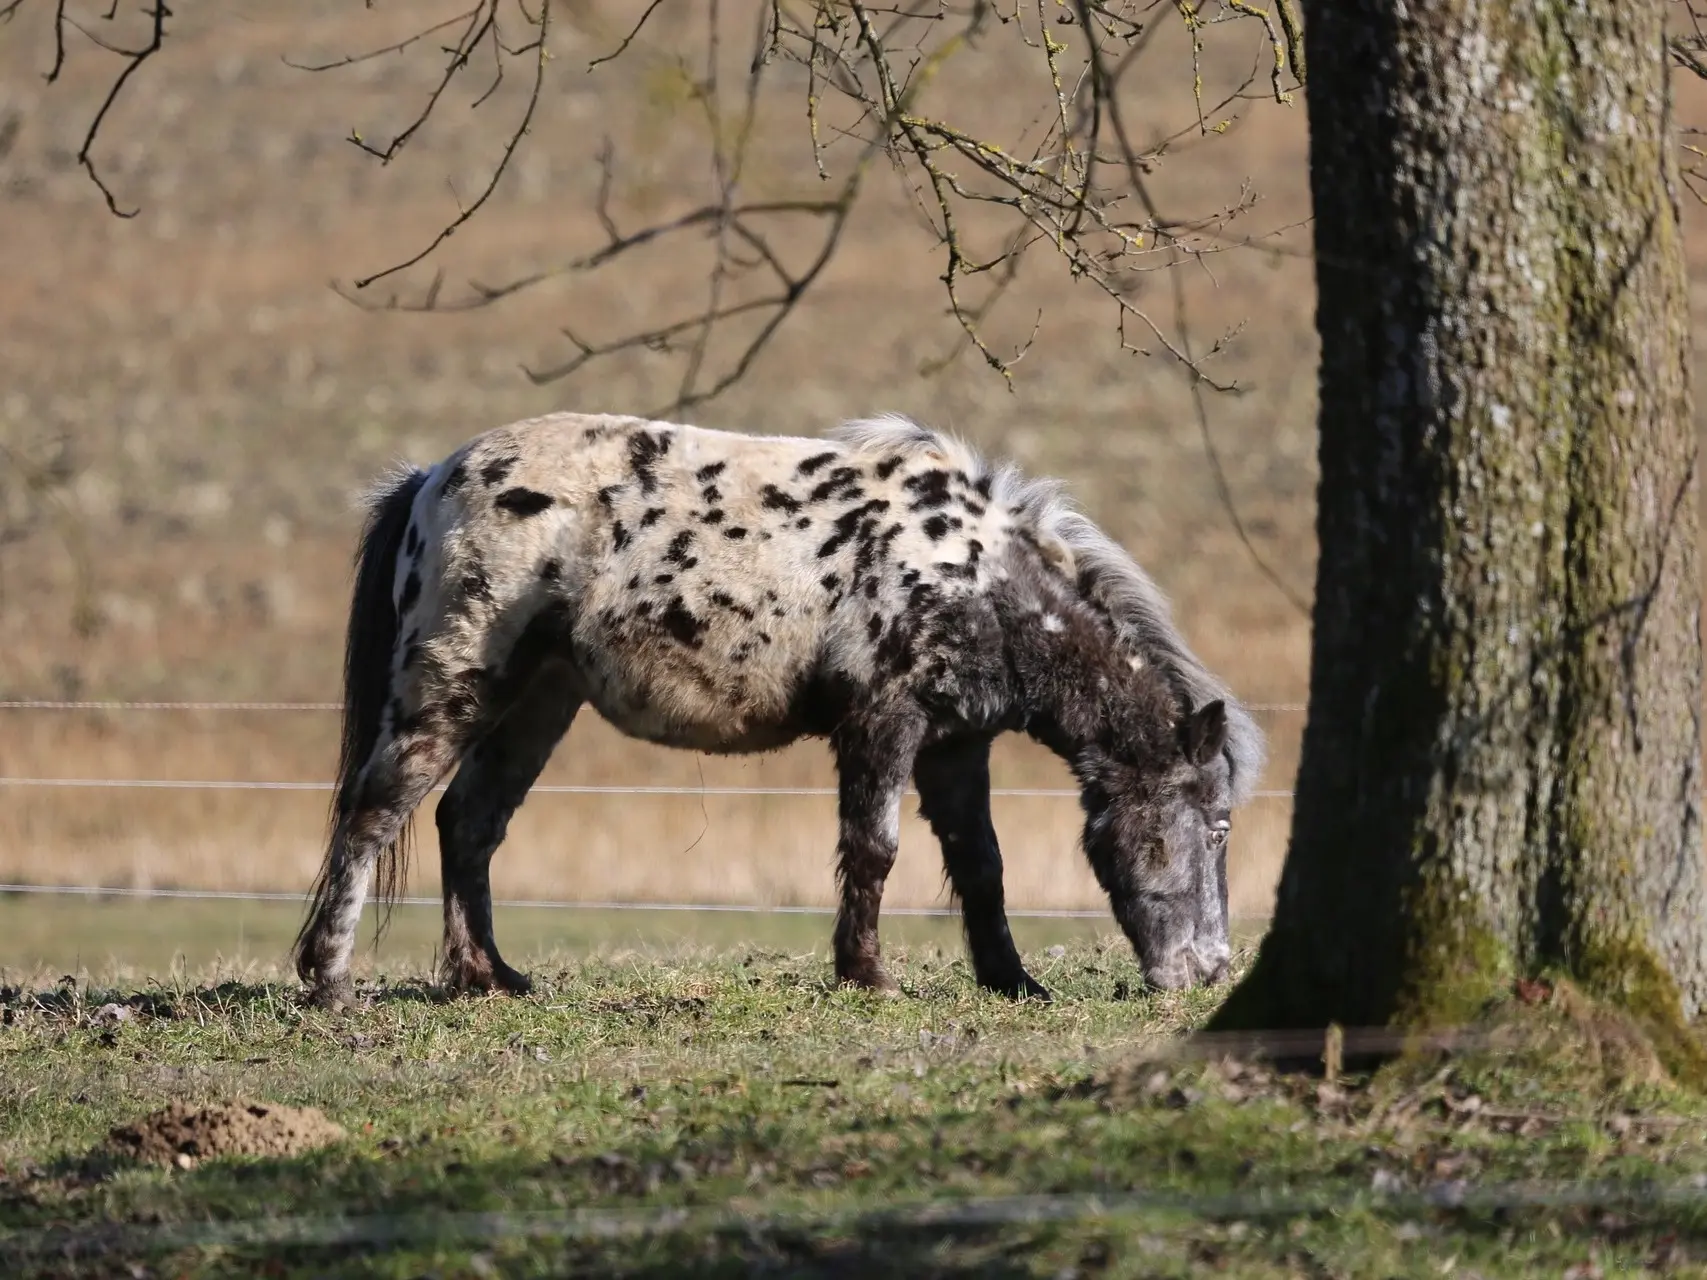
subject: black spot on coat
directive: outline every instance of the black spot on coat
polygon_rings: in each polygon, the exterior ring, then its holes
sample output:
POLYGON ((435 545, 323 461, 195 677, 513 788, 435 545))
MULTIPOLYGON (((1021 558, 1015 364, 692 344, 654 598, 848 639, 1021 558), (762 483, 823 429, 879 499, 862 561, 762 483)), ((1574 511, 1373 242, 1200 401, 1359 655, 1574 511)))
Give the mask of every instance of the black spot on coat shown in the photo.
POLYGON ((858 498, 860 494, 857 484, 859 474, 856 469, 849 467, 837 467, 809 493, 808 501, 814 503, 825 501, 833 497, 858 498))
POLYGON ((668 433, 643 432, 633 435, 628 442, 628 453, 630 464, 644 494, 651 494, 656 488, 655 468, 657 463, 668 451, 672 438, 668 433))
POLYGON ((527 518, 541 513, 555 504, 555 499, 550 495, 523 487, 512 487, 499 494, 494 502, 495 508, 509 512, 519 518, 527 518))
POLYGON ((887 509, 890 504, 886 499, 871 499, 860 506, 848 509, 833 522, 833 533, 820 547, 817 553, 819 558, 828 558, 863 530, 863 538, 869 538, 874 529, 869 518, 877 512, 887 509))
POLYGON ((766 484, 761 491, 761 502, 766 509, 779 510, 789 514, 796 514, 801 508, 802 503, 773 484, 766 484))
POLYGON ((735 613, 746 621, 753 621, 756 616, 754 610, 747 606, 742 604, 727 593, 720 590, 712 591, 710 598, 712 602, 720 607, 735 613))
POLYGON ((495 486, 503 482, 518 460, 515 456, 508 456, 494 459, 481 469, 482 480, 489 486, 495 486))
POLYGON ((940 469, 934 469, 908 477, 903 483, 903 487, 915 495, 909 509, 913 511, 925 510, 947 505, 951 498, 949 487, 949 473, 940 469))
POLYGON ((484 569, 476 567, 463 577, 461 585, 465 597, 471 600, 491 601, 490 581, 484 569))
POLYGON ((687 551, 695 536, 692 530, 682 530, 671 539, 665 557, 668 562, 678 564, 684 568, 688 567, 688 560, 687 551))
POLYGON ((834 451, 828 451, 808 457, 799 464, 797 471, 802 476, 810 476, 835 459, 839 455, 834 451))
POLYGON ((694 649, 700 647, 701 638, 708 625, 688 609, 682 596, 678 595, 673 597, 660 616, 659 623, 667 633, 683 644, 694 649))

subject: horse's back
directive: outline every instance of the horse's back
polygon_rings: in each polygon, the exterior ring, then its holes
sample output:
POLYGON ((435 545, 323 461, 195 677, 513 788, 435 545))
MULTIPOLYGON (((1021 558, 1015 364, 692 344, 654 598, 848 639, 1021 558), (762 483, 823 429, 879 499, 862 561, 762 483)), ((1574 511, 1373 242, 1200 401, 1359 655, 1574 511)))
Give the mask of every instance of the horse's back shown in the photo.
POLYGON ((490 596, 488 647, 502 650, 541 609, 566 606, 571 627, 566 642, 593 704, 614 725, 639 737, 707 750, 760 750, 819 729, 827 688, 858 692, 918 676, 914 667, 933 660, 943 668, 944 636, 927 634, 926 615, 939 621, 952 601, 972 602, 987 585, 1015 528, 1014 515, 991 502, 988 477, 969 473, 954 457, 899 439, 845 441, 741 434, 632 418, 563 414, 498 428, 475 439, 437 468, 422 501, 436 504, 445 578, 477 579, 490 596))

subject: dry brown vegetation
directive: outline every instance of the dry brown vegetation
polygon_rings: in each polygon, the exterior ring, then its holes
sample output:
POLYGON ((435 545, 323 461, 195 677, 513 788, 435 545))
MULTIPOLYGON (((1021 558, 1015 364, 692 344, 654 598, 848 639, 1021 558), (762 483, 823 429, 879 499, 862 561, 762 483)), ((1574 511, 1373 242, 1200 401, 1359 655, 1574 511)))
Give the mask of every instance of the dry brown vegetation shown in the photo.
MULTIPOLYGON (((533 387, 517 367, 562 359, 561 326, 596 335, 639 322, 702 282, 705 262, 675 251, 572 277, 501 307, 457 315, 370 315, 327 287, 386 265, 424 243, 493 158, 510 89, 471 116, 457 103, 385 170, 342 140, 353 126, 377 135, 407 118, 434 65, 393 57, 314 77, 283 64, 383 43, 388 15, 345 4, 184 5, 170 49, 133 80, 99 148, 105 175, 138 218, 113 219, 73 159, 112 66, 85 49, 50 90, 44 5, 0 29, 0 311, 0 443, 17 456, 51 464, 64 442, 69 480, 50 495, 71 521, 0 548, 0 698, 334 699, 357 491, 393 458, 431 459, 483 427, 550 408, 646 410, 674 394, 666 361, 644 351, 592 366, 571 381, 533 387), (79 555, 89 571, 87 607, 78 607, 79 555)), ((903 186, 874 183, 826 280, 738 387, 693 415, 704 424, 799 432, 879 409, 908 412, 1068 481, 1075 496, 1162 580, 1205 658, 1254 702, 1300 701, 1306 681, 1309 621, 1260 574, 1224 511, 1179 367, 1120 350, 1105 302, 1037 256, 990 335, 1009 350, 1043 320, 1011 390, 974 357, 920 371, 954 345, 931 243, 903 186)), ((622 62, 582 76, 578 69, 621 37, 629 5, 573 4, 554 37, 560 63, 527 148, 492 202, 440 257, 449 279, 494 278, 598 245, 596 151, 607 133, 623 159, 615 211, 632 223, 678 206, 705 177, 703 125, 683 104, 672 56, 694 31, 654 26, 622 62)), ((832 803, 826 798, 636 797, 536 796, 518 818, 494 871, 501 896, 829 901, 832 803)), ((1210 421, 1237 506, 1259 552, 1304 599, 1313 575, 1315 349, 1307 232, 1291 231, 1260 250, 1218 254, 1186 279, 1199 346, 1243 323, 1214 368, 1246 391, 1209 397, 1210 421)), ((0 788, 0 879, 303 889, 320 855, 321 794, 48 789, 0 788)), ((322 713, 0 712, 0 776, 321 780, 332 768, 336 718, 322 713)), ((1239 235, 1289 226, 1309 212, 1303 110, 1250 100, 1221 115, 1229 129, 1180 143, 1152 177, 1166 208, 1203 213, 1261 193, 1239 235)), ((629 743, 586 716, 544 778, 547 783, 823 786, 830 778, 823 748, 811 744, 761 760, 709 760, 629 743)), ((1049 798, 998 800, 1015 906, 1096 906, 1102 897, 1074 852, 1076 804, 1049 798)), ((994 38, 947 67, 936 92, 999 129, 1020 119, 1023 49, 994 38)), ((1259 800, 1238 823, 1234 844, 1234 911, 1265 911, 1289 822, 1285 800, 1259 800)), ((1183 29, 1162 31, 1132 115, 1157 137, 1193 121, 1192 68, 1183 29)), ((812 184, 796 90, 784 88, 758 148, 750 181, 778 188, 812 184)), ((890 901, 940 902, 941 867, 917 823, 909 823, 890 901)), ((1206 89, 1243 79, 1266 51, 1256 28, 1206 45, 1206 89)), ((998 786, 1065 786, 1065 770, 1025 744, 1008 742, 998 755, 998 786)), ((1270 788, 1289 788, 1302 716, 1273 714, 1270 788)), ((1139 295, 1170 306, 1161 278, 1139 295)))

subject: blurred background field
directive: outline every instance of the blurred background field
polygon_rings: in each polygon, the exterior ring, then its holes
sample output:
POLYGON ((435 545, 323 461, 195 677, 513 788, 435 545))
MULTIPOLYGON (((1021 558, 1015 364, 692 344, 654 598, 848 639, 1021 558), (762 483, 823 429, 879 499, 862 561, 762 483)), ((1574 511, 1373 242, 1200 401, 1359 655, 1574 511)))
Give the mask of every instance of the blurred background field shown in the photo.
MULTIPOLYGON (((465 315, 368 314, 328 287, 387 265, 429 238, 492 160, 503 130, 457 104, 384 169, 343 140, 353 127, 377 136, 409 119, 436 65, 398 56, 312 77, 283 62, 330 58, 396 36, 396 16, 343 3, 186 3, 168 52, 134 78, 100 148, 106 175, 139 217, 113 219, 73 159, 113 64, 73 58, 59 87, 45 86, 50 6, 24 10, 0 36, 0 439, 13 463, 0 539, 0 699, 334 700, 358 491, 396 458, 430 461, 482 428, 548 409, 639 411, 670 399, 673 374, 645 350, 592 366, 569 381, 533 387, 518 366, 562 359, 561 329, 605 335, 703 290, 704 262, 654 254, 465 315), (42 526, 14 483, 23 466, 54 475, 42 526)), ((1023 272, 992 339, 1011 348, 1042 322, 1011 389, 973 357, 927 372, 957 337, 945 315, 936 250, 899 181, 871 185, 831 272, 740 385, 690 416, 707 425, 811 434, 843 417, 900 410, 1067 481, 1074 496, 1161 580, 1199 652, 1251 702, 1299 703, 1307 683, 1309 620, 1259 571, 1226 515, 1184 379, 1166 359, 1122 351, 1107 304, 1040 255, 1023 272)), ((1208 397, 1209 424, 1251 544, 1304 602, 1313 577, 1315 357, 1303 110, 1258 99, 1223 110, 1224 131, 1186 136, 1150 177, 1162 207, 1200 214, 1259 197, 1235 227, 1267 248, 1219 254, 1185 277, 1199 346, 1231 332, 1213 371, 1243 391, 1208 397)), ((623 64, 581 75, 633 22, 632 5, 586 1, 566 6, 552 46, 560 62, 523 155, 490 204, 440 255, 448 279, 495 278, 598 246, 596 152, 608 134, 624 158, 613 209, 627 226, 683 205, 707 179, 702 124, 670 89, 674 57, 698 37, 689 27, 649 27, 623 64)), ((826 797, 549 795, 531 798, 494 865, 494 892, 504 898, 824 904, 832 900, 833 801, 826 797)), ((0 785, 0 882, 302 892, 320 860, 323 792, 52 788, 0 785)), ((336 716, 320 712, 49 711, 0 709, 0 777, 29 778, 325 781, 334 765, 336 716)), ((584 715, 542 781, 559 785, 826 786, 833 779, 818 743, 759 759, 712 760, 631 743, 584 715)), ((1080 815, 1071 798, 997 800, 1014 907, 1097 908, 1105 901, 1075 850, 1080 815)), ((1001 129, 1022 99, 1022 47, 997 40, 948 66, 935 92, 967 121, 1001 129)), ((1236 822, 1231 875, 1235 914, 1267 911, 1290 820, 1284 796, 1256 801, 1236 822)), ((747 180, 754 191, 811 184, 798 83, 776 80, 747 180)), ((1155 138, 1193 122, 1192 61, 1183 28, 1164 28, 1131 115, 1155 138)), ((939 858, 911 816, 887 902, 919 907, 944 901, 939 858)), ((1256 26, 1204 46, 1205 98, 1246 78, 1267 50, 1256 26)), ((58 921, 107 953, 150 905, 64 906, 58 921)), ((1066 787, 1065 768, 1030 744, 1008 741, 997 754, 997 786, 1066 787)), ((1265 713, 1273 745, 1266 788, 1290 789, 1303 715, 1265 713)), ((0 905, 7 965, 27 962, 29 927, 47 907, 31 897, 0 905)), ((426 812, 413 894, 436 892, 433 828, 426 812)), ((1707 294, 1699 211, 1690 209, 1697 309, 1707 294)), ((579 928, 559 913, 517 931, 563 942, 579 928)), ((1162 315, 1172 303, 1160 276, 1138 294, 1162 315)), ((257 929, 256 954, 285 940, 272 922, 257 929)), ((514 109, 509 87, 484 112, 514 109)))

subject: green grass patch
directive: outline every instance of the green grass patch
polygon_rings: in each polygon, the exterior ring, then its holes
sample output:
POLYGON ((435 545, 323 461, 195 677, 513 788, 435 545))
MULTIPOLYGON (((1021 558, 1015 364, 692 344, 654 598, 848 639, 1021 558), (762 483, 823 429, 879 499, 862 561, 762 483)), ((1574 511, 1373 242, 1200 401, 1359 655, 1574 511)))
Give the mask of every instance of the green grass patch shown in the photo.
POLYGON ((957 945, 892 946, 892 967, 909 995, 892 1001, 832 988, 824 954, 751 947, 617 951, 536 966, 537 996, 443 1002, 425 981, 396 976, 366 986, 363 1006, 333 1015, 310 1009, 279 978, 7 989, 0 1008, 0 1271, 8 1275, 695 1275, 1352 1276, 1700 1274, 1707 1255, 1707 1111, 1606 1049, 1566 1004, 1538 1013, 1548 1036, 1492 1041, 1475 1055, 1416 1057, 1370 1078, 1279 1075, 1261 1062, 1179 1052, 1223 993, 1144 995, 1126 942, 1104 937, 1031 953, 1027 960, 1057 1000, 1019 1005, 977 992, 957 945), (242 1098, 319 1109, 347 1131, 344 1140, 300 1156, 185 1159, 182 1166, 141 1164, 114 1151, 107 1134, 176 1100, 201 1105, 242 1098))

